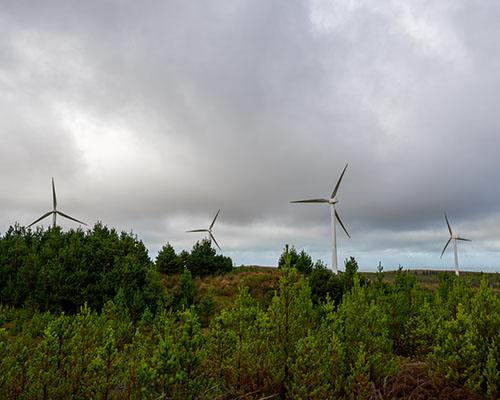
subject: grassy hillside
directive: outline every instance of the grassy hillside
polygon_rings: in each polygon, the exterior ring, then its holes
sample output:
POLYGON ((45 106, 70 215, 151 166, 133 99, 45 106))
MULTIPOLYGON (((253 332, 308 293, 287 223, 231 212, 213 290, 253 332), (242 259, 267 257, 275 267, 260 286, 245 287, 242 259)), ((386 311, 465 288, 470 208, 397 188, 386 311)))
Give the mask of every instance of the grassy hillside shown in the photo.
MULTIPOLYGON (((238 288, 244 286, 248 287, 251 295, 260 303, 264 305, 269 305, 275 291, 278 287, 279 275, 279 270, 273 267, 253 266, 236 267, 231 273, 216 276, 198 277, 193 280, 196 290, 198 300, 208 297, 213 300, 216 312, 231 306, 238 295, 238 288)), ((430 270, 413 270, 408 272, 416 278, 417 284, 423 288, 434 290, 438 287, 440 276, 447 275, 454 275, 454 272, 430 270)), ((500 292, 500 273, 461 272, 462 279, 471 282, 472 286, 479 287, 481 279, 486 275, 495 292, 500 292)), ((162 279, 166 288, 173 291, 177 286, 179 275, 162 275, 162 279)), ((397 271, 383 271, 383 281, 387 283, 394 283, 397 271)), ((359 274, 372 282, 376 282, 378 278, 376 272, 363 272, 359 274)))
MULTIPOLYGON (((415 277, 419 285, 425 288, 436 288, 439 283, 439 279, 440 275, 449 274, 454 276, 454 272, 449 271, 429 270, 409 270, 408 272, 415 277)), ((487 276, 490 283, 496 290, 500 289, 500 273, 494 273, 472 272, 464 271, 460 273, 460 277, 465 280, 470 281, 475 287, 479 287, 480 282, 483 277, 487 276)), ((391 271, 383 272, 385 282, 394 282, 394 278, 397 273, 396 269, 391 271)), ((359 274, 364 276, 371 281, 376 281, 376 273, 372 272, 363 272, 359 274)))
MULTIPOLYGON (((193 282, 195 286, 198 300, 205 298, 211 298, 214 303, 216 311, 232 306, 238 294, 239 288, 244 286, 248 287, 250 293, 259 303, 267 305, 270 303, 275 291, 278 287, 279 276, 279 271, 277 268, 253 266, 236 268, 230 273, 220 275, 194 278, 193 282)), ((174 291, 178 284, 179 274, 175 275, 162 275, 162 280, 168 290, 174 291)))

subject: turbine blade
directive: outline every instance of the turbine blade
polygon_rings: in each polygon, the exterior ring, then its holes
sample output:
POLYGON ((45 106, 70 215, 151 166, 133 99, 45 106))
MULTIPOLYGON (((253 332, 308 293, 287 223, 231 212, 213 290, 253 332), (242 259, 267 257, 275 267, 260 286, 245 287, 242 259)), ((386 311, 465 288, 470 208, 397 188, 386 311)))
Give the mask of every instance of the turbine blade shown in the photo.
POLYGON ((194 230, 190 230, 186 231, 187 233, 198 232, 209 232, 209 230, 207 229, 198 229, 194 230))
POLYGON ((26 227, 28 228, 35 224, 36 223, 47 217, 52 214, 53 214, 53 211, 50 211, 46 213, 36 220, 26 227))
POLYGON ((53 209, 55 210, 57 206, 56 192, 55 189, 54 178, 52 178, 52 184, 53 200, 53 209))
POLYGON ((449 231, 451 237, 453 235, 452 232, 452 230, 448 219, 446 213, 444 213, 444 214, 446 221, 449 231))
POLYGON ((56 211, 57 214, 61 215, 61 216, 74 221, 76 222, 87 226, 87 224, 86 223, 76 219, 68 215, 63 213, 64 212, 56 211))
POLYGON ((346 164, 338 181, 331 195, 331 198, 334 198, 336 195, 342 179, 347 168, 348 164, 346 164))
POLYGON ((452 238, 450 237, 447 242, 446 245, 445 245, 440 257, 441 259, 446 249, 450 242, 451 242, 452 238))
POLYGON ((349 234, 341 220, 339 215, 337 211, 335 209, 335 215, 338 221, 348 237, 351 238, 349 234))
POLYGON ((327 203, 330 201, 326 199, 310 199, 308 200, 304 200, 290 201, 290 203, 327 203))
POLYGON ((211 228, 213 227, 216 220, 220 212, 220 209, 219 209, 214 218, 209 228, 209 229, 213 229, 211 228))
POLYGON ((221 249, 215 238, 211 232, 210 231, 209 235, 211 239, 212 239, 219 249, 220 251, 221 249))
POLYGON ((460 237, 455 238, 458 240, 465 241, 470 241, 472 240, 460 237))

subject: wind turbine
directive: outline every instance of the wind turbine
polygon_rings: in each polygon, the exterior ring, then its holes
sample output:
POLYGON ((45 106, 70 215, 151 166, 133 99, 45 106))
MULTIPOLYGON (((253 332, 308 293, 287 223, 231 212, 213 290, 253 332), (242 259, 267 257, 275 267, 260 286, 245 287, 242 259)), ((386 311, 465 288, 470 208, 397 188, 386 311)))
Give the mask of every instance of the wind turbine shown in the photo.
POLYGON ((447 242, 441 254, 441 259, 450 242, 453 240, 454 246, 454 255, 455 269, 455 273, 458 277, 459 275, 458 259, 457 240, 466 241, 472 241, 469 239, 463 238, 453 234, 449 221, 447 217, 446 213, 444 213, 445 218, 450 235, 450 237, 447 242))
POLYGON ((289 203, 326 203, 330 204, 331 212, 331 219, 332 241, 332 268, 335 274, 338 274, 337 254, 336 235, 336 221, 338 221, 341 226, 348 237, 351 238, 345 227, 338 213, 335 208, 335 205, 338 201, 336 196, 342 179, 347 168, 348 164, 346 164, 338 181, 329 199, 314 199, 293 201, 289 203))
POLYGON ((56 216, 59 215, 66 218, 74 221, 84 225, 88 225, 87 224, 72 217, 62 212, 57 210, 57 204, 56 193, 55 189, 54 178, 52 178, 52 183, 53 205, 53 210, 46 213, 36 220, 29 225, 27 226, 30 227, 36 223, 49 216, 52 215, 53 221, 53 227, 56 227, 56 216))
POLYGON ((216 214, 213 220, 208 229, 201 229, 191 230, 185 231, 189 233, 194 232, 207 232, 210 243, 212 242, 212 239, 219 249, 220 251, 221 249, 212 233, 212 229, 218 216, 220 212, 220 209, 219 209, 216 214))

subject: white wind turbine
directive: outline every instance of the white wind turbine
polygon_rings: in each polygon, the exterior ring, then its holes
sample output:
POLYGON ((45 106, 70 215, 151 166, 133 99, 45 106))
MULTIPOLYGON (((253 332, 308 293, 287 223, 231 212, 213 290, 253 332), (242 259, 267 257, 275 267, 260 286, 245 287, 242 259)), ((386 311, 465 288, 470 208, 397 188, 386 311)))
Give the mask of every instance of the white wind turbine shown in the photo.
POLYGON ((56 227, 56 216, 59 215, 66 218, 74 221, 84 225, 88 225, 87 224, 72 217, 62 212, 57 210, 57 204, 56 193, 55 189, 54 178, 52 178, 52 183, 53 205, 53 210, 46 213, 36 220, 29 225, 27 226, 30 227, 36 223, 49 216, 52 215, 53 221, 53 227, 56 227))
POLYGON ((446 213, 444 213, 445 218, 450 235, 450 237, 447 242, 441 254, 441 259, 450 242, 453 240, 454 246, 454 255, 455 269, 455 273, 458 277, 459 276, 458 255, 457 244, 457 240, 466 241, 470 241, 470 239, 463 238, 453 234, 449 221, 447 217, 446 213))
POLYGON ((201 229, 191 230, 185 231, 189 233, 194 232, 207 232, 208 234, 208 238, 211 244, 212 240, 216 244, 220 251, 221 249, 212 233, 212 229, 218 216, 220 212, 220 209, 219 209, 216 214, 213 220, 208 229, 201 229))
POLYGON ((305 200, 291 201, 291 203, 326 203, 330 204, 331 212, 331 219, 332 241, 332 268, 335 274, 338 274, 337 252, 336 237, 336 221, 338 221, 341 226, 348 237, 351 238, 345 227, 338 213, 335 208, 335 205, 338 201, 336 196, 342 179, 347 168, 348 164, 347 163, 329 199, 315 199, 305 200))

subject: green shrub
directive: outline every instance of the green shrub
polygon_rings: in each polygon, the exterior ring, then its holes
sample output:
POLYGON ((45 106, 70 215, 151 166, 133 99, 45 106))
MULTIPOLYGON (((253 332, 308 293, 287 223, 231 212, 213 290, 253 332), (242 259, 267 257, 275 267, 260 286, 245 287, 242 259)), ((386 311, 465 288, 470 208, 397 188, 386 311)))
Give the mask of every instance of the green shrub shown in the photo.
POLYGON ((327 298, 334 301, 335 304, 339 304, 342 298, 344 292, 342 282, 339 276, 336 275, 330 270, 325 267, 315 267, 310 275, 308 279, 311 292, 312 299, 315 304, 318 304, 327 300, 327 298))
POLYGON ((203 276, 231 272, 233 268, 233 263, 230 258, 222 255, 217 255, 215 249, 211 247, 211 242, 207 239, 205 239, 200 242, 197 242, 190 253, 184 252, 186 253, 181 254, 181 259, 184 267, 188 269, 194 277, 203 276))
POLYGON ((292 245, 291 250, 288 245, 288 243, 280 256, 278 263, 278 268, 288 267, 288 268, 292 267, 296 268, 299 272, 307 274, 311 273, 313 269, 313 262, 311 257, 303 250, 298 254, 296 250, 292 245))
POLYGON ((178 273, 182 271, 182 264, 180 258, 176 254, 174 248, 168 243, 162 247, 157 256, 155 263, 158 271, 164 273, 169 274, 173 274, 178 273))
POLYGON ((64 232, 58 227, 33 231, 18 227, 11 227, 0 240, 0 303, 16 306, 26 305, 44 310, 75 312, 86 302, 91 308, 99 310, 108 301, 115 297, 119 289, 123 291, 131 312, 139 314, 147 307, 154 310, 163 292, 159 277, 143 243, 131 234, 117 232, 98 223, 92 230, 84 231, 79 229, 64 232))
POLYGON ((196 293, 196 289, 193 282, 191 272, 185 268, 182 273, 179 280, 176 293, 174 297, 174 307, 179 309, 188 308, 194 305, 195 301, 196 293))

